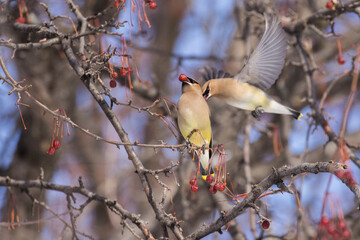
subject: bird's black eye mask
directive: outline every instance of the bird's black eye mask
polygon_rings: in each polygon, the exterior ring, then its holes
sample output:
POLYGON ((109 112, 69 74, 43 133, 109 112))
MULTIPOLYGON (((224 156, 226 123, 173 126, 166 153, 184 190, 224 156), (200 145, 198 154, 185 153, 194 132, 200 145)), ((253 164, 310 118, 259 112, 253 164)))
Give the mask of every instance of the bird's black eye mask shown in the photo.
POLYGON ((210 92, 210 87, 209 84, 203 94, 203 97, 206 98, 209 96, 210 92))
POLYGON ((189 82, 193 84, 199 84, 197 81, 189 77, 188 78, 189 82))
POLYGON ((189 77, 187 77, 187 81, 182 81, 182 86, 184 86, 188 84, 199 84, 197 81, 189 77))

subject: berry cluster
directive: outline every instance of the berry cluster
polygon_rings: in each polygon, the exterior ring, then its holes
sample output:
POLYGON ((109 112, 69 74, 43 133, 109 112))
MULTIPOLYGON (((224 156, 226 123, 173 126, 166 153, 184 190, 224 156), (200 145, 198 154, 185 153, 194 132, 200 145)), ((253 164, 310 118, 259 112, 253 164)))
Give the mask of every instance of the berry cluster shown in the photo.
POLYGON ((118 76, 117 72, 113 71, 110 76, 111 78, 110 82, 109 83, 109 84, 111 88, 115 88, 117 85, 116 79, 115 81, 114 78, 115 80, 118 76))
POLYGON ((320 229, 320 233, 321 239, 327 239, 328 236, 331 239, 350 239, 351 237, 351 233, 349 229, 347 227, 346 223, 344 219, 338 219, 336 218, 330 219, 324 216, 322 216, 322 217, 319 224, 320 229))
POLYGON ((59 149, 61 146, 61 144, 59 140, 58 139, 54 139, 51 146, 48 148, 47 153, 47 154, 52 155, 56 154, 55 153, 55 150, 59 149))
MULTIPOLYGON (((54 118, 53 133, 50 139, 49 146, 46 152, 46 153, 50 155, 54 155, 55 154, 55 150, 59 149, 61 146, 60 140, 59 139, 63 138, 64 122, 64 120, 63 119, 59 117, 60 118, 54 118)), ((67 115, 64 109, 63 109, 60 108, 55 111, 57 112, 64 117, 67 118, 67 115)), ((67 136, 70 136, 69 125, 70 124, 66 123, 67 129, 67 136)))
POLYGON ((197 184, 197 182, 196 178, 192 178, 189 183, 190 183, 191 187, 191 191, 193 192, 197 192, 199 188, 197 184))
MULTIPOLYGON (((221 182, 216 182, 215 184, 210 186, 209 188, 209 192, 213 194, 214 194, 218 191, 219 191, 223 192, 225 189, 225 184, 221 182)), ((210 184, 212 183, 214 179, 212 175, 208 174, 206 178, 206 182, 210 184)))
MULTIPOLYGON (((225 189, 225 184, 221 182, 216 182, 215 184, 210 186, 209 191, 210 193, 214 194, 218 191, 219 191, 223 192, 225 189)), ((189 183, 190 183, 191 187, 191 191, 193 192, 197 192, 199 188, 197 184, 197 182, 196 178, 192 178, 189 183)), ((206 178, 206 182, 210 184, 214 181, 214 177, 213 176, 209 174, 206 178)))
MULTIPOLYGON (((115 79, 118 77, 118 73, 116 71, 112 71, 110 75, 111 79, 109 83, 109 84, 111 88, 115 88, 117 85, 117 83, 115 79)), ((124 68, 124 67, 119 70, 120 75, 123 76, 129 75, 133 73, 133 69, 130 67, 128 67, 124 68)))
POLYGON ((133 73, 133 69, 129 67, 125 68, 121 68, 120 71, 120 75, 123 76, 129 75, 133 73))

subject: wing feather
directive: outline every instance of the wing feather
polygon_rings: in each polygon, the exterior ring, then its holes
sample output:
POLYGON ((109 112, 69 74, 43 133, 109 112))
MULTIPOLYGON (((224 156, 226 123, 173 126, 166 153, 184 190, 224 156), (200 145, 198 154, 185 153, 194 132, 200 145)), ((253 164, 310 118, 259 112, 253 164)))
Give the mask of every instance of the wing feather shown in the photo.
POLYGON ((247 82, 256 86, 265 91, 273 85, 279 76, 285 63, 286 51, 286 47, 287 45, 285 33, 280 24, 278 17, 265 15, 265 23, 266 25, 264 34, 248 61, 242 69, 234 78, 242 82, 247 82))

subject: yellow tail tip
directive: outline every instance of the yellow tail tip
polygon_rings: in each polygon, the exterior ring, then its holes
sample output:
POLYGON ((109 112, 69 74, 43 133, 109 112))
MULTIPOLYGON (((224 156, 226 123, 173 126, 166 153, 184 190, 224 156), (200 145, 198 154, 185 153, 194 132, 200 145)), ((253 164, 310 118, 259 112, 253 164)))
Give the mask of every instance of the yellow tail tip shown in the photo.
POLYGON ((301 117, 303 117, 303 115, 304 114, 300 113, 297 119, 298 120, 300 120, 301 117))
MULTIPOLYGON (((203 180, 206 181, 206 179, 208 175, 202 175, 203 180)), ((215 174, 214 173, 210 174, 210 175, 214 177, 215 174)))

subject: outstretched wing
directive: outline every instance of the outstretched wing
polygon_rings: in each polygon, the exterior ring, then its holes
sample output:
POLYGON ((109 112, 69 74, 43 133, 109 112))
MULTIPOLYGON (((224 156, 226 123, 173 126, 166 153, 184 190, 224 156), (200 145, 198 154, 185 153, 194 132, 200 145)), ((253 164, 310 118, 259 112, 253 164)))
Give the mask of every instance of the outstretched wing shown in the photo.
POLYGON ((285 33, 281 26, 280 22, 277 16, 270 15, 265 15, 265 23, 266 25, 264 34, 248 61, 243 68, 234 78, 241 82, 247 82, 265 91, 271 87, 277 79, 281 72, 285 61, 287 43, 285 33))

